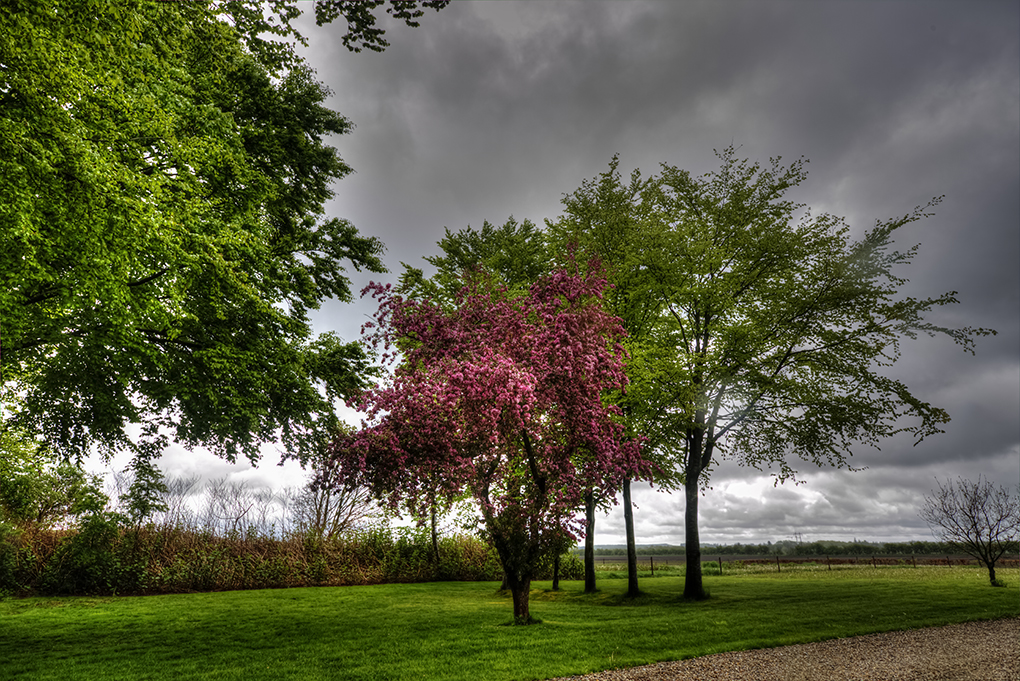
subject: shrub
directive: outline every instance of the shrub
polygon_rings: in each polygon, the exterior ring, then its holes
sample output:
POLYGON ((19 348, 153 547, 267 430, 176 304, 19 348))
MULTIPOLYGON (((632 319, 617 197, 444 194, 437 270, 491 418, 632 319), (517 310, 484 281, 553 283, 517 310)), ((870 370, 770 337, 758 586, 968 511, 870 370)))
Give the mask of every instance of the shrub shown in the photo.
POLYGON ((120 527, 125 518, 116 513, 97 512, 83 517, 77 532, 70 535, 58 545, 56 552, 44 569, 41 579, 41 589, 44 593, 57 594, 107 594, 116 592, 121 583, 123 566, 118 551, 120 527))
POLYGON ((22 532, 10 524, 0 521, 0 596, 18 593, 23 589, 19 567, 19 555, 21 548, 22 532))

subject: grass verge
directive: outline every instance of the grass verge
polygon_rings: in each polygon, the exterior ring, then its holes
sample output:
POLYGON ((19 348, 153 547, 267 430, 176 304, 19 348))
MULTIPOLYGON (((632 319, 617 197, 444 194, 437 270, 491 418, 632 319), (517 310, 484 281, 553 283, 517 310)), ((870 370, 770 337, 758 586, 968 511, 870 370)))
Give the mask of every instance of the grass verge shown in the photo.
POLYGON ((701 603, 681 602, 682 579, 666 576, 642 583, 643 596, 627 600, 622 580, 602 580, 599 593, 585 595, 580 582, 566 582, 560 592, 547 591, 549 583, 536 583, 530 610, 543 624, 530 627, 502 627, 512 616, 509 597, 497 592, 497 583, 438 583, 290 589, 121 598, 35 598, 0 600, 0 677, 22 679, 539 679, 733 650, 775 646, 884 631, 1020 615, 1019 580, 1016 570, 1003 571, 1008 588, 990 588, 982 571, 971 568, 904 568, 805 570, 770 574, 739 574, 705 579, 713 598, 701 603))

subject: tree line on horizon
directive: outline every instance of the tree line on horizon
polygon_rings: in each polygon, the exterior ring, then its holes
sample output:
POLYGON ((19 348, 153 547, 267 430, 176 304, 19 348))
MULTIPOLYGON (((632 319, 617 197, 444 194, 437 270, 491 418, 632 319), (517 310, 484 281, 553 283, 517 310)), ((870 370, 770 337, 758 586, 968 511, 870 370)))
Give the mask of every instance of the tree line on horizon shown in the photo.
MULTIPOLYGON (((824 540, 800 543, 790 540, 782 540, 778 542, 718 544, 702 544, 705 555, 740 556, 855 556, 888 555, 907 556, 911 555, 940 556, 960 553, 960 547, 948 542, 918 540, 905 542, 887 542, 824 540)), ((637 545, 636 550, 638 555, 645 556, 676 555, 685 553, 682 545, 637 545)), ((595 547, 595 556, 623 556, 627 554, 626 547, 595 547)), ((1020 544, 1014 541, 1005 548, 1013 553, 1020 551, 1020 544)), ((584 550, 576 548, 572 551, 577 554, 584 550)))

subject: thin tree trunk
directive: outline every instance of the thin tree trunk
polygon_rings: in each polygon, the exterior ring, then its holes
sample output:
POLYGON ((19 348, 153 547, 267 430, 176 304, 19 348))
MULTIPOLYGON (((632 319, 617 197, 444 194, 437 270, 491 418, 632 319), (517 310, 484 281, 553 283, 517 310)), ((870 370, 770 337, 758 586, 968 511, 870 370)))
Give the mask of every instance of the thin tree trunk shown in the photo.
POLYGON ((986 565, 988 569, 990 582, 993 586, 996 585, 996 581, 995 566, 994 561, 987 561, 986 565))
POLYGON ((628 580, 628 597, 635 597, 639 595, 636 546, 633 513, 633 505, 631 499, 631 478, 624 478, 623 493, 627 548, 628 580))
POLYGON ((437 527, 437 513, 434 505, 431 510, 431 538, 435 562, 438 571, 440 564, 440 558, 438 542, 437 527))
POLYGON ((554 557, 553 572, 552 591, 559 591, 559 583, 560 561, 560 555, 558 554, 554 557))
POLYGON ((699 484, 702 467, 704 432, 696 429, 689 438, 685 477, 686 508, 685 513, 685 548, 686 560, 684 598, 690 600, 703 600, 707 598, 704 588, 702 575, 700 538, 698 522, 699 484))
POLYGON ((685 539, 686 571, 684 594, 684 599, 695 600, 704 600, 706 596, 703 585, 701 562, 701 552, 698 519, 699 486, 697 480, 688 478, 685 484, 686 500, 686 512, 685 517, 686 535, 685 539))
POLYGON ((585 496, 586 525, 585 530, 585 593, 592 593, 597 591, 595 573, 594 544, 595 512, 594 491, 589 491, 585 496))

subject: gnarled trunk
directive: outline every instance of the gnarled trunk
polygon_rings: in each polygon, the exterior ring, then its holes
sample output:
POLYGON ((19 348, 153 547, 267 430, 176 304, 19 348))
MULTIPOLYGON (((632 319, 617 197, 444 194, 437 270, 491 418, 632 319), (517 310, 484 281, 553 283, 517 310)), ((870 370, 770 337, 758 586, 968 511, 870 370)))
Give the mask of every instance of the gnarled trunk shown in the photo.
POLYGON ((984 560, 986 566, 988 570, 990 583, 994 586, 998 585, 997 584, 995 569, 995 561, 984 560))

